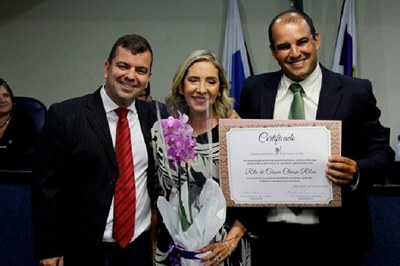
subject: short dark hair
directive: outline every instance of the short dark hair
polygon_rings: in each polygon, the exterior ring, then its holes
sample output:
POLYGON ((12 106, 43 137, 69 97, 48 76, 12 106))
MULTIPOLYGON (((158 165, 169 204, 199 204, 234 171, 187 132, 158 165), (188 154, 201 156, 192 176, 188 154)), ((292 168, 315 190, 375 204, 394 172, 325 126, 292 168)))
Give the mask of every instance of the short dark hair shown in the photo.
POLYGON ((269 25, 268 31, 268 35, 271 49, 272 48, 274 48, 274 42, 273 44, 272 34, 271 30, 273 25, 280 17, 290 13, 296 14, 303 18, 306 22, 308 25, 313 39, 315 39, 316 34, 316 30, 313 21, 310 16, 309 16, 305 13, 299 10, 287 10, 274 17, 269 25))
POLYGON ((151 93, 151 89, 150 82, 148 82, 147 86, 144 91, 145 92, 145 96, 148 97, 151 93))
POLYGON ((115 42, 111 50, 107 60, 110 64, 116 55, 116 51, 119 46, 121 46, 128 49, 133 53, 131 54, 143 53, 147 51, 149 51, 151 55, 150 67, 152 66, 153 60, 153 52, 151 47, 148 41, 143 37, 139 35, 135 34, 129 34, 121 37, 115 42))

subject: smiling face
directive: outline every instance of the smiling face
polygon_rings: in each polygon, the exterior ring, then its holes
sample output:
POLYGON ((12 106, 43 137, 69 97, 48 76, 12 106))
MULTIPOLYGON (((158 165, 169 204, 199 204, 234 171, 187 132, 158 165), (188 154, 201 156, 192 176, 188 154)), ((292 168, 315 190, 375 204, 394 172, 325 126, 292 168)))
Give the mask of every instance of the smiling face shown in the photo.
POLYGON ((184 96, 189 108, 189 115, 195 113, 200 113, 205 112, 207 107, 211 112, 212 107, 215 102, 219 92, 220 87, 219 74, 218 68, 211 62, 207 61, 200 61, 195 63, 188 68, 186 76, 184 78, 182 87, 184 96), (205 106, 207 97, 209 100, 209 105, 208 107, 205 106))
POLYGON ((273 44, 270 48, 272 54, 279 64, 287 77, 294 81, 301 81, 308 77, 315 69, 318 63, 317 56, 317 51, 320 45, 320 38, 317 32, 314 39, 311 33, 309 26, 305 20, 300 15, 289 13, 276 20, 271 29, 273 44))
POLYGON ((112 59, 111 63, 107 61, 104 64, 104 77, 106 81, 105 89, 108 96, 120 107, 128 107, 136 98, 142 94, 150 79, 151 73, 151 53, 148 51, 134 54, 129 50, 120 46, 116 50, 115 58, 112 59))
POLYGON ((4 86, 0 85, 0 116, 6 115, 7 114, 11 112, 13 103, 12 102, 11 96, 7 89, 4 86))

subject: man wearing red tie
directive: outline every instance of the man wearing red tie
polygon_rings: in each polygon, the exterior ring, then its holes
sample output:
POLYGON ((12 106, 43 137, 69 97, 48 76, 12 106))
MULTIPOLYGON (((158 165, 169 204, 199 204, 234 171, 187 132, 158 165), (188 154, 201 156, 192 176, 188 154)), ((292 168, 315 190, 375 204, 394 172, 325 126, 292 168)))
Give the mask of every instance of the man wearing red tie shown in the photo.
POLYGON ((145 90, 151 76, 152 58, 152 51, 148 42, 141 36, 132 34, 123 36, 117 40, 104 64, 105 85, 101 87, 92 94, 68 100, 51 106, 42 133, 37 151, 32 190, 33 204, 33 213, 36 249, 41 265, 152 265, 150 230, 153 206, 157 197, 157 180, 154 176, 154 162, 150 145, 150 130, 157 117, 154 103, 134 100, 145 90))

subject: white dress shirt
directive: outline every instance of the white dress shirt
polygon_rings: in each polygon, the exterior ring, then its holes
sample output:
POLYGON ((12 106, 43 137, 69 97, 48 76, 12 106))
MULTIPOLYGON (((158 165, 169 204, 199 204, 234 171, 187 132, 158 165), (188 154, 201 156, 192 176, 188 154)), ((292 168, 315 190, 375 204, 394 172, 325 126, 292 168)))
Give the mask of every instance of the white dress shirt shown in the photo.
MULTIPOLYGON (((282 77, 278 89, 275 104, 274 114, 273 118, 277 120, 287 120, 289 115, 290 108, 293 97, 293 94, 289 87, 292 83, 299 83, 304 90, 303 98, 304 102, 305 116, 305 120, 315 120, 317 111, 322 81, 322 74, 319 64, 316 68, 311 74, 311 75, 301 82, 294 82, 284 75, 282 77)), ((288 208, 271 208, 267 215, 267 222, 282 222, 304 224, 315 224, 319 223, 317 212, 312 209, 304 209, 300 214, 296 215, 288 208)))
MULTIPOLYGON (((131 241, 137 238, 142 233, 147 230, 150 226, 151 219, 150 200, 147 188, 147 176, 148 160, 147 151, 135 105, 135 101, 128 107, 129 111, 127 117, 129 123, 131 136, 132 152, 134 160, 134 171, 136 190, 136 205, 135 226, 134 235, 131 241)), ((116 136, 116 129, 119 117, 114 110, 119 108, 109 97, 106 93, 103 85, 100 93, 106 113, 113 144, 115 148, 116 136)), ((114 205, 114 197, 109 212, 106 226, 103 238, 103 242, 115 242, 112 236, 114 205)))

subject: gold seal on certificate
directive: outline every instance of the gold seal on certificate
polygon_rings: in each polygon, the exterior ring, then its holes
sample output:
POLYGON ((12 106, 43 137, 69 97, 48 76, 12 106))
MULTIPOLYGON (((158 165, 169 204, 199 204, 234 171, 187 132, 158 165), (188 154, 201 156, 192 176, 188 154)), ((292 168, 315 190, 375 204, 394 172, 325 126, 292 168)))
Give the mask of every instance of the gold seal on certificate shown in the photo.
POLYGON ((228 206, 291 207, 341 207, 341 189, 324 176, 329 155, 340 155, 341 141, 341 121, 303 120, 262 120, 240 119, 220 119, 219 124, 220 158, 220 181, 222 190, 228 206))

